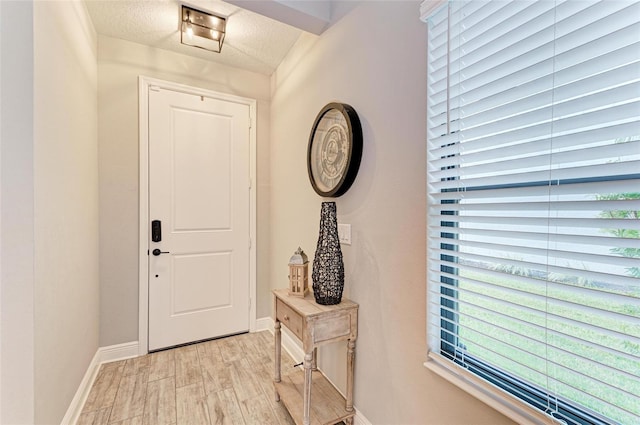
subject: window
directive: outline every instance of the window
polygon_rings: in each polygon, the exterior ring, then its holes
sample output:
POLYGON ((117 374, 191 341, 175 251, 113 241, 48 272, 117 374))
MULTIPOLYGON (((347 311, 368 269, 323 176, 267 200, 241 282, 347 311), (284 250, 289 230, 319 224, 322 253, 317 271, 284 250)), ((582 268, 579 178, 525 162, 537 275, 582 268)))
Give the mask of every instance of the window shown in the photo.
POLYGON ((514 397, 566 424, 640 424, 640 1, 449 1, 426 17, 428 28, 428 332, 430 360, 442 367, 482 379, 486 388, 499 389, 507 399, 514 397))

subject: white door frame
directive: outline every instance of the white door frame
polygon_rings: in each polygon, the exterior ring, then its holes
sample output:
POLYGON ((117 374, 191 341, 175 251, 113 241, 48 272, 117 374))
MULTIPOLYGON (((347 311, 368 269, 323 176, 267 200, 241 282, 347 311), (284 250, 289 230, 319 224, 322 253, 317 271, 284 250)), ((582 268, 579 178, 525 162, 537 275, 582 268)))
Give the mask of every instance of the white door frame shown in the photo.
POLYGON ((148 287, 149 282, 148 263, 149 219, 149 156, 148 149, 149 145, 148 118, 148 92, 151 87, 157 87, 178 92, 237 103, 249 106, 250 114, 250 192, 250 224, 249 259, 249 320, 250 332, 255 332, 256 326, 256 185, 256 100, 227 94, 220 93, 209 90, 143 76, 139 76, 139 202, 139 324, 138 339, 139 355, 144 355, 148 353, 149 294, 148 287))

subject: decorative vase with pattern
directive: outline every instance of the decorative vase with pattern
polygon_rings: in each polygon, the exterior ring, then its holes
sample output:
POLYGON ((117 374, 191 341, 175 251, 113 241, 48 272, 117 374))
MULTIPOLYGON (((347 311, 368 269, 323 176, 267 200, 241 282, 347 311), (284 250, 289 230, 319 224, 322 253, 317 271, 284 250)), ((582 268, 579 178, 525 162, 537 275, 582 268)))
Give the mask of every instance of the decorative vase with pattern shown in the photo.
POLYGON ((322 202, 321 212, 319 236, 313 264, 312 281, 314 296, 318 304, 327 305, 340 304, 344 287, 344 266, 337 227, 337 215, 335 202, 322 202))

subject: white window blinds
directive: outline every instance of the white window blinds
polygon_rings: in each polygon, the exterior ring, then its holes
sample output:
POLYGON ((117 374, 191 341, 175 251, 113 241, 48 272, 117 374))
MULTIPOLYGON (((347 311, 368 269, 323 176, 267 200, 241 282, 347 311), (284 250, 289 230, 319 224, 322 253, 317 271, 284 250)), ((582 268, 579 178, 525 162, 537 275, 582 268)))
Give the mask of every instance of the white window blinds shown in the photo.
POLYGON ((473 1, 450 1, 428 17, 428 328, 430 357, 439 362, 460 365, 508 393, 569 424, 600 423, 640 424, 640 3, 636 1, 473 1))

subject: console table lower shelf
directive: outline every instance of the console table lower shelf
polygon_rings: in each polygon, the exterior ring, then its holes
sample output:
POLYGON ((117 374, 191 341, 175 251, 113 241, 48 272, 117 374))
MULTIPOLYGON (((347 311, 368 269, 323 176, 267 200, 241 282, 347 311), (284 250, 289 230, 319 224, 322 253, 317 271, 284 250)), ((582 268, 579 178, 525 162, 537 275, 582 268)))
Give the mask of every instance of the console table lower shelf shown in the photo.
MULTIPOLYGON (((310 419, 312 425, 332 425, 353 417, 356 411, 348 412, 345 408, 345 399, 319 370, 312 371, 312 393, 313 403, 310 407, 310 419)), ((304 371, 297 371, 288 375, 283 375, 281 382, 274 382, 276 391, 292 417, 296 424, 303 424, 303 407, 304 371)))

